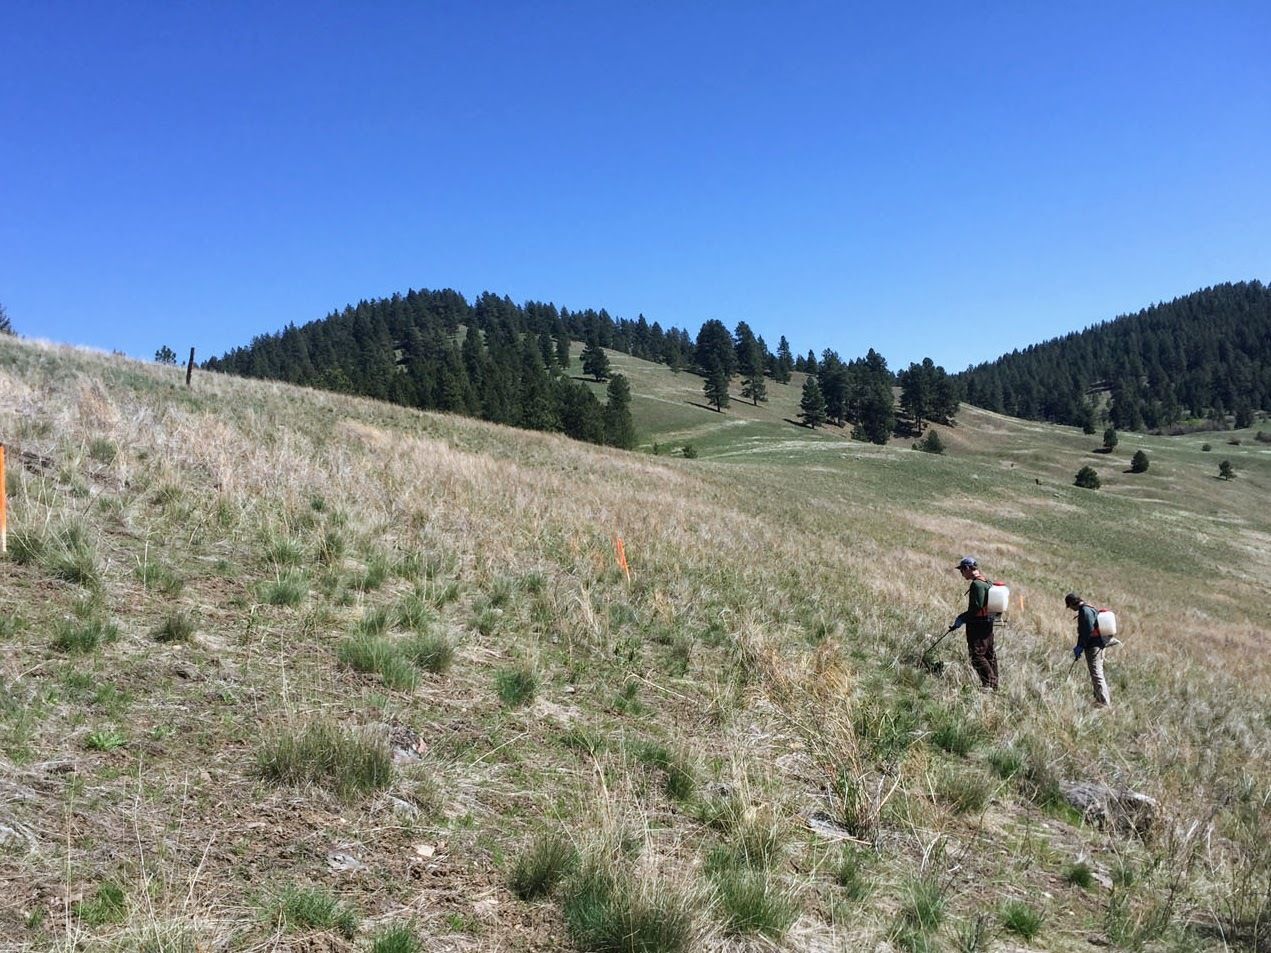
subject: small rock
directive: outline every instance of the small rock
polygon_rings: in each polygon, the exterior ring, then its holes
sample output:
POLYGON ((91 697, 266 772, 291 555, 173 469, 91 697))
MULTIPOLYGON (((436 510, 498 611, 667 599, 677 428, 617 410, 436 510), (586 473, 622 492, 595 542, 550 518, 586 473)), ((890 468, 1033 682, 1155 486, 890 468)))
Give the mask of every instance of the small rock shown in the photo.
POLYGON ((1098 782, 1080 781, 1076 782, 1061 782, 1060 789, 1066 801, 1080 812, 1087 821, 1123 834, 1136 834, 1141 837, 1150 834, 1156 826, 1159 814, 1159 803, 1149 796, 1126 788, 1115 789, 1098 782))
POLYGON ((413 818, 419 815, 419 810, 417 806, 406 800, 393 796, 388 796, 388 802, 389 806, 393 813, 401 817, 408 818, 413 818))
POLYGON ((499 904, 497 900, 493 898, 484 898, 473 903, 473 910, 475 915, 479 918, 485 920, 489 920, 497 918, 497 909, 499 904))
POLYGON ((342 850, 332 850, 327 853, 327 864, 332 870, 341 871, 352 871, 364 869, 366 865, 352 854, 342 850))
POLYGON ((427 844, 416 844, 413 849, 416 855, 423 858, 429 858, 435 855, 436 849, 433 845, 427 844))
POLYGON ((804 817, 809 829, 821 836, 831 840, 856 840, 851 831, 822 811, 812 811, 804 817))

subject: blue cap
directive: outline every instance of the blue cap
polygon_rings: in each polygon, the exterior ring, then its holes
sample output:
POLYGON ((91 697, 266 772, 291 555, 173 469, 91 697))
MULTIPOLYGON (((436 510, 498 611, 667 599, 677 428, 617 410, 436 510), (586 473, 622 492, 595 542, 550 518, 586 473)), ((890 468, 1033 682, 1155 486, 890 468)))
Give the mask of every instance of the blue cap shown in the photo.
POLYGON ((964 556, 955 568, 960 569, 974 569, 978 567, 978 563, 975 557, 971 556, 964 556))

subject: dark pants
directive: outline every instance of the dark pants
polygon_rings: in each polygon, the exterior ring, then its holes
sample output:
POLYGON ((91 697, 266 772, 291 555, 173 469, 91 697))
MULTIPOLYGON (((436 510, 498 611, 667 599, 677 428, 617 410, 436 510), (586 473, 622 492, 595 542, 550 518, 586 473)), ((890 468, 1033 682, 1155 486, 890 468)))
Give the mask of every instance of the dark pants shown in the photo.
POLYGON ((998 688, 998 667, 994 647, 993 624, 991 620, 967 622, 967 644, 971 664, 980 678, 983 686, 993 689, 998 688))

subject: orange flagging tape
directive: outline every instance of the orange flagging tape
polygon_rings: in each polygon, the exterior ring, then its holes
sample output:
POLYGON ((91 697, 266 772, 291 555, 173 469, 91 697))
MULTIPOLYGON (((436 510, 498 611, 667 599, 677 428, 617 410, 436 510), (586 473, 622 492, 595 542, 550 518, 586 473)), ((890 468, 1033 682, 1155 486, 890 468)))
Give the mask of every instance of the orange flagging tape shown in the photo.
POLYGON ((631 576, 628 563, 625 552, 625 547, 622 538, 614 534, 613 539, 616 560, 619 567, 623 572, 628 583, 630 582, 631 576))

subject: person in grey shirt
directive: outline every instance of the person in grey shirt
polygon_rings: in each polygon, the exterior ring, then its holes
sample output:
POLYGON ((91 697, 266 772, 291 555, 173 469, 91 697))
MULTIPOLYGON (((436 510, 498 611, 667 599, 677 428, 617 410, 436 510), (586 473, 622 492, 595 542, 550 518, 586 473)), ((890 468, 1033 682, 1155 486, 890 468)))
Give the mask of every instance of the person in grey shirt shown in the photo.
POLYGON ((1102 707, 1110 707, 1110 693, 1104 673, 1104 653, 1107 647, 1121 643, 1113 637, 1104 637, 1099 631, 1097 609, 1086 602, 1076 593, 1070 592, 1065 595, 1065 605, 1077 613, 1077 642, 1073 649, 1074 662, 1084 654, 1091 679, 1095 704, 1102 707))

